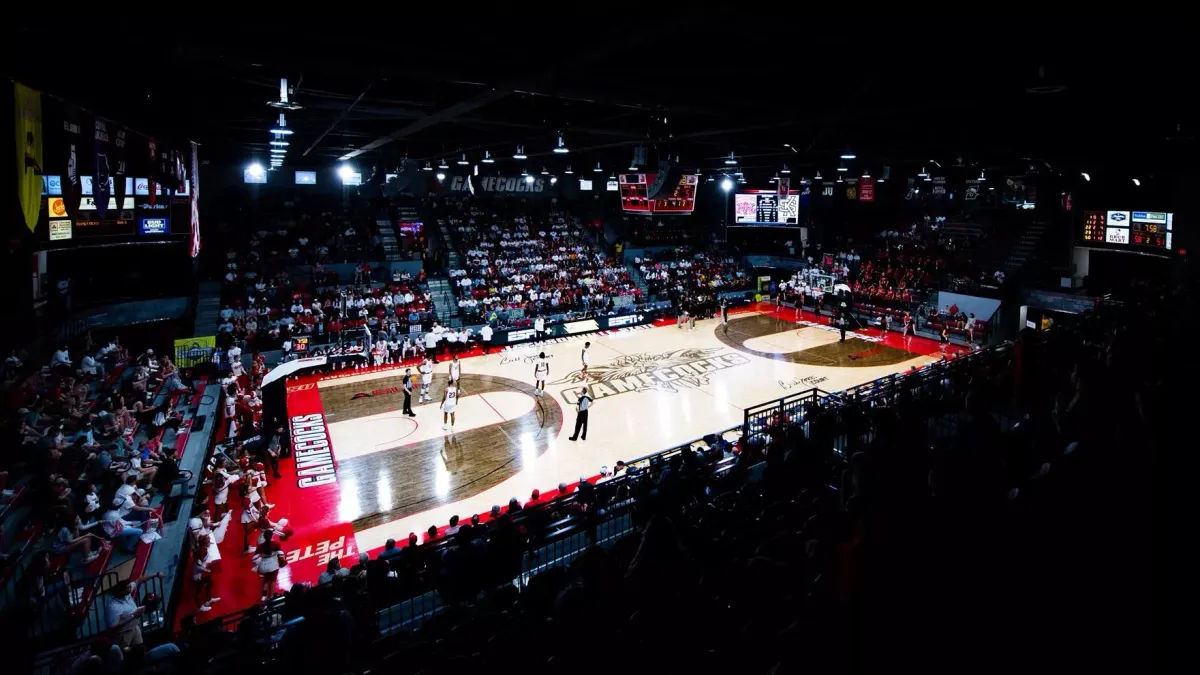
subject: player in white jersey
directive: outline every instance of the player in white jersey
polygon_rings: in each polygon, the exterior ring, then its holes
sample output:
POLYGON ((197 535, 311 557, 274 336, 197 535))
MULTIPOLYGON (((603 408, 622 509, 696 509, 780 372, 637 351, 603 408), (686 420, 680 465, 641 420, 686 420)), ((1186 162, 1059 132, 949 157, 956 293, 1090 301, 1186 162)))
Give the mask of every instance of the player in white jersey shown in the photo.
POLYGON ((444 392, 441 407, 443 414, 443 430, 452 431, 455 423, 455 417, 457 401, 461 393, 455 380, 451 380, 444 392))
POLYGON ((452 358, 452 359, 449 365, 449 379, 454 382, 458 382, 461 378, 461 363, 456 353, 452 358))
POLYGON ((544 393, 545 381, 548 377, 549 373, 549 364, 544 352, 540 352, 537 361, 536 359, 534 372, 535 382, 535 396, 541 397, 544 393))
POLYGON ((589 363, 590 365, 590 342, 586 342, 581 352, 581 361, 582 365, 581 374, 586 379, 589 363))
POLYGON ((418 402, 430 402, 432 399, 429 393, 430 386, 432 382, 433 365, 431 358, 426 358, 419 367, 421 375, 421 393, 418 402))

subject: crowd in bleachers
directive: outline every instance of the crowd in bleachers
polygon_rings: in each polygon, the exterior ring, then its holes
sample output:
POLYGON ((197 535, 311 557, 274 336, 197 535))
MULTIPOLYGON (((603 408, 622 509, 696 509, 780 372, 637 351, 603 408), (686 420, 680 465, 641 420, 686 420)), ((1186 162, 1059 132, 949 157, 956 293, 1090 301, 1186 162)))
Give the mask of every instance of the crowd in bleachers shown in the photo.
POLYGON ((5 407, 2 422, 5 440, 0 455, 0 523, 0 598, 6 602, 2 610, 9 618, 26 609, 24 629, 48 627, 58 612, 69 606, 82 613, 95 597, 94 578, 105 570, 114 555, 127 556, 159 539, 163 502, 176 484, 187 481, 187 473, 178 469, 187 432, 179 433, 194 391, 169 356, 149 350, 133 357, 116 337, 95 345, 90 333, 73 345, 60 345, 46 365, 30 361, 26 354, 13 352, 5 362, 3 376, 5 407))
POLYGON ((1167 374, 1142 346, 1158 329, 1139 306, 1085 318, 1072 332, 1023 333, 1014 347, 898 379, 892 392, 830 418, 814 413, 804 426, 776 418, 764 436, 733 448, 716 441, 706 450, 685 449, 651 469, 516 503, 420 539, 416 534, 373 558, 362 554, 348 569, 335 560, 316 586, 295 585, 280 605, 243 619, 235 637, 214 626, 186 634, 194 648, 337 672, 357 667, 445 673, 524 670, 547 662, 573 671, 616 656, 606 646, 620 645, 623 672, 885 672, 918 665, 927 671, 1008 670, 1033 662, 1113 663, 1121 658, 1148 658, 1122 603, 1148 588, 1149 570, 1141 556, 1150 445, 1167 374), (435 589, 442 604, 415 632, 402 631, 373 644, 379 609, 435 589), (511 581, 550 535, 574 527, 592 542, 566 566, 549 566, 515 587, 511 581), (627 512, 634 530, 609 541, 602 524, 627 512), (1116 637, 1122 646, 1082 659, 1077 645, 1116 637), (1096 581, 1120 572, 1123 587, 1094 598, 1096 581), (844 435, 845 456, 829 452, 835 435, 844 435))
POLYGON ((719 252, 709 251, 694 252, 690 247, 684 246, 650 255, 645 258, 637 257, 634 261, 642 275, 651 294, 664 296, 702 292, 707 293, 734 290, 745 287, 748 283, 745 272, 733 257, 719 252))
POLYGON ((640 293, 623 264, 600 249, 591 236, 585 234, 582 222, 564 210, 553 208, 541 212, 530 209, 491 210, 466 202, 447 204, 440 218, 455 234, 463 267, 448 271, 458 296, 460 308, 468 323, 499 320, 499 312, 514 314, 528 322, 533 316, 573 312, 612 312, 621 298, 637 299, 640 293))

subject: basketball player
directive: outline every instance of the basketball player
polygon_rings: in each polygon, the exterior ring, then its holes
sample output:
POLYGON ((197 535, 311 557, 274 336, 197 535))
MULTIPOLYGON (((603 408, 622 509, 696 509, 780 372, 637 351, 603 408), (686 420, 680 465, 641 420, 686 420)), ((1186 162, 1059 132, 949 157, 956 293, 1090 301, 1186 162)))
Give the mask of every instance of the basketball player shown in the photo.
POLYGON ((433 366, 432 359, 427 357, 418 368, 421 373, 421 393, 418 402, 428 402, 432 401, 429 391, 432 380, 433 366))
POLYGON ((720 305, 720 313, 724 334, 728 334, 728 308, 726 300, 722 298, 720 305))
POLYGON ((586 342, 581 352, 581 361, 582 365, 581 374, 586 379, 589 364, 590 362, 590 342, 586 342))
POLYGON ((535 339, 535 343, 541 343, 546 339, 545 330, 545 318, 540 314, 538 314, 534 321, 535 339))
POLYGON ((915 330, 913 324, 911 315, 907 312, 906 312, 903 318, 903 333, 904 341, 906 346, 911 343, 911 338, 915 330))
POLYGON ((540 397, 544 394, 545 381, 548 377, 549 371, 549 365, 545 353, 541 352, 536 360, 534 373, 535 381, 535 396, 540 397))
POLYGON ((443 414, 443 430, 452 432, 455 422, 456 407, 458 398, 461 394, 456 380, 451 380, 444 392, 441 407, 443 414))
POLYGON ((449 379, 453 382, 458 382, 461 378, 461 361, 460 363, 457 353, 452 358, 449 367, 449 379))

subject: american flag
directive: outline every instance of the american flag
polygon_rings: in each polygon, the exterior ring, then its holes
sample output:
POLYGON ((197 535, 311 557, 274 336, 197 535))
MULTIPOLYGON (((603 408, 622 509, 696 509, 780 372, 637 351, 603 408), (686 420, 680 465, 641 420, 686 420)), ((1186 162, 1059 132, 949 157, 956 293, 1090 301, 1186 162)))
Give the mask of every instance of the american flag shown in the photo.
POLYGON ((191 198, 190 203, 191 207, 190 254, 195 259, 199 254, 201 247, 201 241, 198 208, 199 194, 198 147, 196 142, 191 142, 191 198))

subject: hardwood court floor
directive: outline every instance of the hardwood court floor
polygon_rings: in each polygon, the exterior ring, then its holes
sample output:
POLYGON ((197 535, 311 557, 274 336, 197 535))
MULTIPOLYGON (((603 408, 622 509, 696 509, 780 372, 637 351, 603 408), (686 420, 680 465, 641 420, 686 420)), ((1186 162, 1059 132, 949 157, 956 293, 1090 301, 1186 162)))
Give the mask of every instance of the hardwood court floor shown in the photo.
POLYGON ((462 391, 454 433, 443 431, 439 404, 447 379, 448 363, 436 365, 432 402, 414 406, 416 418, 401 415, 400 370, 327 380, 318 384, 338 465, 342 521, 354 523, 359 551, 373 551, 387 540, 445 524, 455 514, 465 518, 515 497, 525 500, 534 488, 545 491, 598 473, 600 466, 633 459, 741 424, 745 408, 813 387, 836 391, 935 360, 928 344, 909 352, 899 337, 880 340, 877 332, 849 335, 846 343, 828 326, 795 322, 769 314, 752 313, 732 317, 727 335, 718 320, 700 320, 693 331, 670 326, 582 336, 538 347, 529 346, 462 361, 462 391), (571 442, 577 389, 586 385, 594 398, 587 441, 571 442), (545 397, 533 396, 533 361, 541 350, 549 357, 551 372, 545 397), (592 364, 586 377, 580 371, 580 350, 590 340, 592 364))

